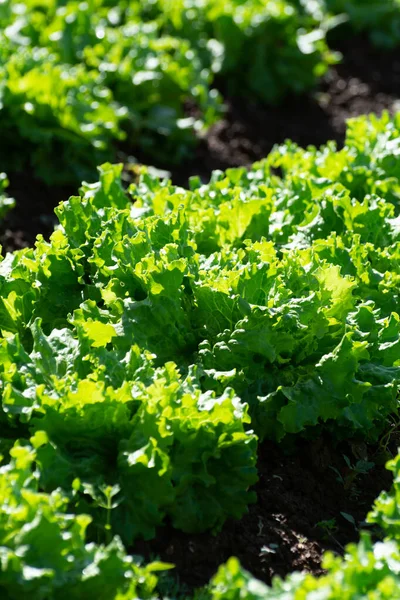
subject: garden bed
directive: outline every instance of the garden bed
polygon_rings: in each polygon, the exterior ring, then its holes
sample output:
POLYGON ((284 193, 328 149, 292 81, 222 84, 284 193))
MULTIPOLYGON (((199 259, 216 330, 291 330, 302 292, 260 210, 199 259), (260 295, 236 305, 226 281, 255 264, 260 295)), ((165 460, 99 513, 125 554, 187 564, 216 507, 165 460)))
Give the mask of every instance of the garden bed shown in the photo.
MULTIPOLYGON (((191 589, 205 584, 220 564, 233 554, 257 577, 269 584, 273 575, 284 575, 294 570, 307 570, 315 574, 321 573, 321 555, 328 549, 340 554, 348 542, 357 540, 366 514, 379 491, 390 488, 391 480, 378 447, 364 447, 348 444, 335 448, 330 440, 321 438, 312 442, 301 441, 293 452, 282 453, 282 449, 270 442, 261 445, 258 460, 259 481, 256 487, 258 499, 241 521, 228 521, 220 534, 185 535, 166 526, 152 542, 140 542, 129 550, 149 558, 157 557, 176 564, 176 576, 191 589), (366 474, 360 473, 346 465, 345 455, 354 466, 360 459, 374 464, 366 474)), ((342 64, 333 67, 312 96, 288 98, 277 107, 266 107, 225 96, 227 110, 223 120, 212 127, 196 151, 195 156, 171 172, 172 182, 185 187, 190 176, 198 175, 206 182, 213 170, 249 164, 267 155, 274 144, 290 139, 303 146, 324 144, 327 140, 335 140, 339 146, 343 143, 346 119, 370 112, 379 114, 384 110, 395 111, 400 85, 400 50, 385 52, 373 48, 365 37, 359 36, 336 45, 344 57, 342 64)), ((53 208, 76 190, 71 188, 49 187, 25 173, 9 173, 10 183, 9 194, 16 199, 17 206, 0 225, 0 242, 6 252, 32 245, 38 233, 48 238, 54 226, 53 208)), ((146 163, 146 156, 125 145, 120 151, 121 161, 130 153, 146 163)), ((390 442, 394 453, 398 441, 395 434, 390 442)), ((166 166, 161 163, 153 165, 162 170, 166 166)))

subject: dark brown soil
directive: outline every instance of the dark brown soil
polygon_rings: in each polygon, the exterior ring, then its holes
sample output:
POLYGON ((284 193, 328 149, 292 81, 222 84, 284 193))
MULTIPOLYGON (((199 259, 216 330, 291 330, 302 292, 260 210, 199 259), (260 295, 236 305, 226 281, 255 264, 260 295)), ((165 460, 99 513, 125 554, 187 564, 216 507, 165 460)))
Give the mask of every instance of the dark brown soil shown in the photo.
POLYGON ((341 448, 334 449, 330 444, 320 439, 313 442, 302 442, 294 454, 285 455, 283 449, 270 443, 264 443, 260 449, 258 465, 260 479, 256 487, 258 502, 250 507, 249 514, 239 521, 228 521, 219 535, 186 535, 169 528, 160 531, 155 541, 139 543, 133 550, 149 558, 158 557, 164 561, 174 563, 179 580, 191 589, 206 584, 216 571, 219 565, 233 555, 238 557, 244 566, 255 576, 269 584, 274 575, 283 576, 295 570, 305 570, 317 574, 322 573, 321 558, 324 551, 329 550, 342 555, 345 544, 359 539, 359 529, 368 526, 363 522, 375 499, 381 491, 390 487, 392 479, 384 467, 376 450, 367 448, 363 445, 346 444, 341 448), (357 474, 348 468, 343 455, 347 456, 353 466, 364 453, 371 462, 377 461, 367 474, 357 474))
MULTIPOLYGON (((295 569, 304 569, 317 573, 321 573, 321 557, 323 550, 330 549, 340 553, 347 542, 358 539, 358 528, 379 492, 390 485, 391 479, 372 449, 367 456, 378 464, 367 474, 356 476, 346 465, 343 455, 347 455, 353 464, 357 461, 356 451, 349 446, 333 450, 329 442, 302 443, 295 454, 285 455, 282 450, 271 444, 264 444, 260 449, 259 466, 258 501, 241 521, 228 523, 217 537, 209 535, 190 536, 165 528, 154 542, 139 545, 134 548, 135 553, 143 552, 147 557, 156 555, 176 564, 179 578, 191 587, 202 585, 212 576, 218 565, 235 554, 254 575, 269 583, 274 574, 283 575, 295 569)), ((370 112, 380 114, 384 108, 394 112, 400 93, 400 49, 386 53, 372 48, 364 37, 354 37, 335 44, 344 56, 343 63, 333 68, 314 94, 303 98, 290 98, 277 107, 264 107, 232 97, 225 97, 227 109, 224 119, 212 128, 199 146, 194 157, 171 172, 174 183, 185 185, 190 175, 200 175, 206 182, 212 170, 249 164, 267 154, 274 144, 289 138, 304 146, 322 144, 331 139, 343 144, 346 118, 370 112)), ((27 173, 9 173, 11 183, 9 194, 17 199, 17 208, 0 225, 0 243, 7 252, 33 244, 38 232, 48 237, 54 226, 53 206, 77 190, 62 188, 48 188, 27 173)))

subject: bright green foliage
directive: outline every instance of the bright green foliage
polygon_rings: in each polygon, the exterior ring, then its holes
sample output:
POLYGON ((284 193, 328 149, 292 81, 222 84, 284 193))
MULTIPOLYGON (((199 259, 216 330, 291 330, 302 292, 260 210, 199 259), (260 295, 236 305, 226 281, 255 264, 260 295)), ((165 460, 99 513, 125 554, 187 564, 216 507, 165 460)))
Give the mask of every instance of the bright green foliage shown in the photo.
POLYGON ((388 462, 387 467, 393 474, 394 480, 391 492, 383 491, 376 501, 373 508, 368 517, 368 521, 380 525, 389 537, 397 541, 400 539, 400 455, 397 455, 394 459, 388 462))
MULTIPOLYGON (((55 209, 60 223, 48 242, 39 237, 34 247, 6 255, 0 264, 0 420, 2 453, 7 456, 16 439, 34 446, 37 489, 51 496, 61 489, 68 500, 68 511, 77 515, 91 514, 88 538, 108 543, 116 533, 129 545, 137 538, 151 539, 165 521, 184 532, 218 531, 228 518, 240 518, 255 497, 250 488, 256 482, 257 437, 283 441, 294 435, 312 436, 328 430, 337 438, 377 439, 387 426, 388 416, 397 414, 400 379, 400 319, 398 311, 400 270, 398 138, 400 117, 362 118, 350 122, 345 147, 339 152, 334 145, 303 150, 290 143, 275 149, 268 158, 250 168, 216 172, 206 186, 195 177, 186 191, 143 170, 137 183, 125 191, 121 182, 122 165, 102 164, 97 183, 84 183, 79 193, 55 209)), ((397 501, 381 496, 374 520, 387 527, 391 540, 375 546, 366 537, 343 563, 330 559, 327 586, 347 586, 351 596, 361 560, 366 591, 386 582, 398 553, 395 537, 397 501), (378 578, 374 564, 382 554, 383 566, 378 578)), ((321 580, 295 576, 287 589, 318 589, 321 580)), ((238 582, 243 576, 233 562, 219 577, 238 582)))
POLYGON ((2 109, 0 115, 0 124, 4 141, 2 160, 12 169, 24 168, 27 155, 31 152, 31 164, 37 176, 53 183, 64 183, 66 170, 64 165, 68 164, 68 177, 76 180, 92 175, 93 161, 98 162, 108 157, 111 140, 124 137, 120 126, 121 118, 127 115, 126 109, 119 107, 113 99, 111 91, 103 85, 97 74, 86 71, 82 65, 70 66, 60 65, 55 56, 44 49, 38 50, 21 47, 14 51, 0 68, 1 85, 0 89, 2 109))
MULTIPOLYGON (((399 185, 400 166, 399 153, 399 139, 400 115, 396 114, 392 119, 387 113, 378 118, 374 114, 367 118, 350 119, 347 123, 347 129, 344 149, 338 150, 333 142, 318 150, 310 146, 306 151, 290 142, 275 149, 266 160, 269 165, 282 168, 285 175, 285 183, 289 181, 297 187, 306 181, 308 177, 312 177, 316 186, 322 191, 334 182, 340 183, 360 202, 365 201, 365 197, 371 194, 387 200, 395 206, 395 214, 386 216, 398 216, 400 192, 399 185)), ((379 245, 384 245, 391 240, 381 240, 379 245)), ((378 242, 374 237, 369 241, 378 242)), ((357 220, 363 217, 360 213, 357 220)), ((391 224, 396 227, 397 222, 391 224)), ((364 220, 369 215, 364 215, 364 220)))
MULTIPOLYGON (((89 364, 99 365, 97 354, 104 347, 110 353, 102 361, 125 362, 133 344, 155 355, 155 367, 173 360, 183 374, 194 364, 199 387, 223 397, 229 385, 249 405, 253 428, 260 437, 281 440, 288 435, 326 427, 340 438, 357 434, 374 440, 385 426, 386 417, 397 410, 397 397, 400 378, 400 331, 398 285, 399 280, 398 171, 395 149, 399 133, 397 123, 384 115, 380 120, 361 118, 350 123, 346 146, 339 153, 334 146, 304 151, 290 144, 276 149, 269 158, 250 169, 232 169, 223 174, 216 172, 208 186, 193 180, 189 192, 143 173, 140 182, 125 193, 120 182, 121 167, 102 165, 99 183, 83 185, 81 198, 73 197, 56 209, 61 226, 47 243, 40 238, 35 247, 8 256, 0 269, 1 287, 0 321, 4 335, 17 334, 12 343, 30 354, 38 321, 45 335, 74 326, 82 347, 78 377, 87 378, 89 364), (282 179, 270 173, 270 166, 284 170, 282 179), (97 358, 83 360, 85 352, 97 358)), ((106 383, 117 388, 130 380, 126 377, 106 383)), ((20 393, 32 396, 18 385, 20 393)))
POLYGON ((26 156, 38 176, 50 183, 76 182, 87 177, 92 177, 95 165, 114 156, 114 141, 128 138, 130 147, 140 147, 155 158, 173 161, 180 160, 184 151, 195 142, 194 131, 201 131, 215 120, 218 108, 218 96, 209 89, 209 74, 187 42, 161 35, 157 24, 151 21, 144 23, 137 15, 138 10, 124 10, 124 3, 110 4, 102 0, 91 0, 87 2, 41 2, 5 0, 0 6, 0 121, 3 151, 0 158, 3 165, 11 170, 26 167, 26 156), (184 117, 184 102, 190 100, 199 107, 198 120, 184 117))
POLYGON ((387 414, 396 410, 399 378, 399 329, 397 284, 399 280, 398 169, 395 149, 398 139, 398 116, 393 122, 385 114, 380 120, 363 118, 350 122, 346 146, 339 153, 332 144, 318 151, 312 148, 305 151, 291 144, 276 149, 267 160, 256 165, 248 172, 244 169, 228 170, 225 174, 215 173, 209 185, 201 186, 193 179, 191 193, 150 181, 147 175, 134 190, 138 214, 171 216, 182 206, 199 253, 196 262, 192 261, 191 327, 199 339, 198 360, 205 374, 204 386, 221 391, 228 382, 249 403, 254 426, 259 435, 278 439, 324 422, 340 436, 357 431, 375 437, 387 414), (283 180, 270 174, 270 167, 283 169, 283 180))
MULTIPOLYGON (((50 495, 39 490, 39 473, 36 467, 36 453, 32 446, 16 443, 10 452, 12 461, 0 468, 0 583, 1 597, 5 600, 18 600, 29 597, 33 600, 76 600, 84 598, 88 600, 128 600, 132 598, 151 598, 157 580, 151 572, 160 566, 151 564, 144 568, 138 566, 125 553, 121 542, 116 538, 106 546, 86 542, 86 530, 91 520, 87 515, 74 515, 66 512, 68 499, 60 489, 54 490, 50 495)), ((38 444, 40 437, 39 433, 34 441, 38 444)))
POLYGON ((185 159, 197 140, 217 119, 222 110, 219 94, 212 86, 217 76, 222 88, 229 93, 253 98, 265 103, 276 103, 289 93, 301 94, 311 89, 341 56, 327 47, 327 32, 346 20, 357 30, 368 30, 377 44, 393 46, 400 40, 400 0, 228 0, 120 0, 116 3, 105 0, 20 0, 3 0, 0 5, 0 125, 2 133, 0 164, 11 174, 30 167, 36 176, 51 184, 70 183, 93 177, 95 166, 107 160, 113 160, 122 143, 125 151, 147 157, 150 162, 176 164, 185 159))
POLYGON ((248 0, 244 2, 236 0, 159 0, 155 3, 149 0, 144 6, 157 4, 159 12, 158 18, 165 30, 190 41, 213 71, 222 76, 230 92, 253 96, 265 102, 275 102, 288 92, 302 93, 312 87, 315 83, 337 59, 336 55, 328 49, 325 38, 329 22, 320 12, 315 14, 303 7, 287 0, 248 0))
POLYGON ((77 477, 80 482, 77 490, 85 496, 75 499, 79 510, 91 511, 94 504, 97 527, 104 528, 103 521, 109 517, 98 502, 98 496, 107 485, 119 487, 118 504, 111 516, 111 527, 129 543, 139 535, 150 539, 165 515, 169 515, 176 527, 185 531, 200 531, 210 528, 219 528, 228 516, 240 517, 253 497, 246 490, 255 480, 255 437, 242 429, 248 420, 245 409, 229 389, 220 397, 200 391, 194 370, 183 380, 172 362, 154 371, 149 354, 141 355, 136 345, 127 353, 106 350, 116 333, 114 327, 76 311, 77 334, 67 329, 53 331, 49 338, 44 335, 37 320, 32 327, 33 351, 28 357, 16 336, 4 340, 2 350, 4 427, 12 428, 19 420, 30 433, 46 432, 36 455, 41 471, 41 484, 47 491, 60 487, 68 489, 77 477), (84 497, 92 498, 88 506, 84 497))
POLYGON ((120 182, 120 167, 102 166, 100 183, 83 186, 84 199, 72 198, 59 206, 58 214, 63 227, 54 233, 49 244, 40 238, 35 247, 9 255, 2 264, 0 320, 4 336, 0 349, 0 376, 3 410, 0 419, 10 438, 15 428, 25 437, 44 430, 46 438, 38 449, 38 462, 41 467, 41 484, 47 491, 60 487, 69 489, 75 479, 80 481, 74 503, 77 511, 95 512, 95 527, 103 530, 108 518, 112 528, 128 542, 139 536, 150 538, 167 515, 180 530, 191 531, 220 528, 228 516, 240 517, 254 496, 247 491, 255 481, 256 437, 243 429, 249 422, 247 410, 229 388, 218 394, 201 390, 198 370, 194 365, 182 376, 171 360, 176 360, 181 367, 186 363, 185 354, 195 349, 198 336, 189 321, 191 299, 184 286, 197 262, 182 213, 165 220, 158 217, 135 218, 120 182), (101 495, 107 486, 120 490, 111 516, 104 510, 101 495), (154 360, 163 367, 153 367, 154 360))

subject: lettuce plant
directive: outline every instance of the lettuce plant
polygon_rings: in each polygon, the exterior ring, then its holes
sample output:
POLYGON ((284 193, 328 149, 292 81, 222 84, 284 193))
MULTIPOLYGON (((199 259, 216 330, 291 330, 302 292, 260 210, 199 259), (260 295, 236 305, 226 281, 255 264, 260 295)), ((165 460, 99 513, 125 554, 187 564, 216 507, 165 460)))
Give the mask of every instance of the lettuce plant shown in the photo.
MULTIPOLYGON (((116 538, 105 546, 87 542, 86 530, 91 520, 89 516, 82 514, 77 516, 67 512, 68 499, 62 489, 56 489, 50 495, 42 492, 39 485, 39 473, 36 467, 36 452, 34 446, 16 442, 10 450, 10 462, 0 467, 0 586, 2 597, 8 600, 21 599, 28 596, 34 600, 77 599, 127 600, 132 597, 151 598, 157 581, 152 571, 165 566, 154 563, 144 567, 139 566, 125 552, 120 540, 116 538)), ((33 440, 34 445, 40 443, 40 433, 33 440)))
POLYGON ((96 165, 116 157, 116 143, 127 138, 130 148, 139 148, 153 158, 171 163, 179 161, 195 142, 197 136, 215 121, 220 110, 218 94, 210 89, 210 74, 188 42, 162 35, 156 22, 142 20, 135 9, 124 10, 124 2, 114 5, 102 0, 83 2, 16 2, 5 0, 0 8, 0 40, 0 125, 4 135, 0 160, 3 166, 13 172, 30 167, 38 177, 50 184, 70 183, 93 177, 96 165), (185 103, 190 100, 197 108, 197 118, 185 115, 185 103))
POLYGON ((181 0, 172 2, 168 0, 158 0, 157 4, 149 1, 152 6, 158 4, 159 14, 158 18, 165 30, 190 41, 213 71, 218 74, 230 93, 250 95, 264 102, 276 103, 287 93, 301 93, 313 87, 317 81, 339 57, 327 48, 326 33, 329 25, 324 13, 314 12, 287 0, 249 0, 245 2, 236 0, 181 0))

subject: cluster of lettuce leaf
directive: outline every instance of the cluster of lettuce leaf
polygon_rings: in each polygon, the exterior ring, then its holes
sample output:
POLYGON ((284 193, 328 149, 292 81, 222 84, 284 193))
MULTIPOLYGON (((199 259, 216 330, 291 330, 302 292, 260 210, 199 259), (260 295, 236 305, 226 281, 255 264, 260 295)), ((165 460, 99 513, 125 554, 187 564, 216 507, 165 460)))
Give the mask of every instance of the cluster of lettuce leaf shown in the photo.
MULTIPOLYGON (((148 599, 153 598, 157 579, 153 572, 169 566, 155 562, 143 567, 126 553, 121 542, 116 538, 106 544, 88 543, 86 536, 86 530, 91 520, 88 515, 75 515, 67 512, 68 499, 60 488, 48 494, 42 492, 39 483, 39 472, 36 467, 36 452, 34 446, 17 442, 10 452, 10 462, 0 468, 0 585, 1 597, 5 600, 21 600, 28 597, 34 600, 130 600, 134 598, 148 599)), ((40 435, 33 442, 40 445, 40 435)))
MULTIPOLYGON (((87 577, 97 577, 99 589, 111 563, 117 562, 114 595, 124 593, 129 581, 141 581, 119 540, 132 549, 137 538, 151 539, 165 522, 184 532, 219 531, 227 518, 240 518, 255 497, 257 441, 266 438, 284 443, 294 436, 314 436, 328 430, 336 437, 374 441, 387 431, 389 418, 397 413, 400 381, 400 318, 398 313, 400 270, 400 115, 350 120, 344 149, 332 145, 304 150, 291 143, 275 148, 268 158, 252 167, 214 173, 208 185, 193 177, 188 191, 144 170, 127 191, 121 183, 122 165, 103 164, 98 183, 83 183, 79 193, 56 208, 59 224, 48 242, 38 235, 36 246, 5 255, 0 263, 0 451, 4 458, 4 485, 0 482, 3 509, 17 518, 13 535, 7 517, 0 525, 0 582, 14 599, 20 590, 46 600, 59 587, 58 595, 84 597, 87 577), (30 512, 24 502, 41 507, 30 512)), ((387 513, 389 525, 397 511, 397 496, 387 513)))
MULTIPOLYGON (((397 409, 397 398, 400 373, 398 297, 399 267, 399 162, 396 150, 399 144, 399 116, 392 120, 386 115, 381 118, 361 118, 349 122, 346 145, 339 152, 333 143, 322 148, 303 150, 290 143, 275 149, 266 160, 254 165, 252 169, 236 169, 215 173, 207 186, 193 178, 190 193, 145 176, 132 192, 136 200, 133 210, 140 217, 166 220, 182 214, 197 250, 194 259, 184 257, 185 264, 181 306, 187 322, 184 338, 170 335, 169 347, 188 355, 202 370, 202 386, 220 393, 228 384, 249 404, 253 427, 259 437, 280 440, 289 435, 312 430, 315 434, 322 426, 333 431, 336 436, 361 435, 376 439, 389 414, 397 409), (280 169, 282 177, 273 174, 280 169)), ((161 339, 147 337, 147 348, 162 357, 161 339)), ((183 316, 177 309, 169 318, 177 332, 183 316)), ((102 293, 111 313, 115 315, 115 296, 102 293)))
POLYGON ((276 103, 287 93, 301 93, 312 88, 316 82, 339 57, 327 47, 326 32, 335 24, 324 6, 311 2, 298 2, 294 0, 145 0, 145 5, 158 9, 156 15, 163 31, 190 41, 213 73, 219 76, 230 93, 249 96, 268 103, 276 103))
POLYGON ((30 165, 36 176, 50 183, 78 182, 87 177, 93 177, 96 165, 115 156, 116 141, 125 140, 129 148, 139 147, 155 159, 168 157, 171 162, 180 160, 183 154, 195 141, 195 135, 214 122, 219 111, 218 95, 209 86, 210 74, 189 42, 161 34, 157 23, 138 14, 141 2, 116 3, 105 0, 72 1, 46 0, 6 0, 0 4, 0 125, 2 133, 2 153, 0 157, 5 170, 19 171, 30 165), (189 101, 196 105, 198 117, 187 117, 183 105, 189 101))
POLYGON ((202 388, 199 366, 187 364, 188 343, 195 347, 197 336, 190 322, 191 311, 184 285, 191 288, 191 275, 184 273, 197 264, 195 248, 182 213, 167 217, 136 217, 119 181, 120 167, 103 166, 99 183, 84 186, 83 198, 74 197, 57 208, 61 225, 49 242, 39 239, 35 248, 8 255, 1 264, 0 326, 4 336, 0 346, 0 390, 2 401, 0 421, 7 438, 12 441, 16 429, 26 439, 42 431, 44 441, 36 453, 41 472, 40 481, 46 491, 77 486, 74 502, 78 511, 94 513, 101 533, 109 516, 101 504, 104 487, 118 488, 117 507, 111 512, 111 527, 129 544, 138 536, 148 539, 155 535, 155 527, 168 518, 177 528, 190 532, 220 528, 227 517, 241 517, 255 494, 247 490, 256 480, 256 438, 250 428, 246 405, 228 387, 219 393, 202 388))

